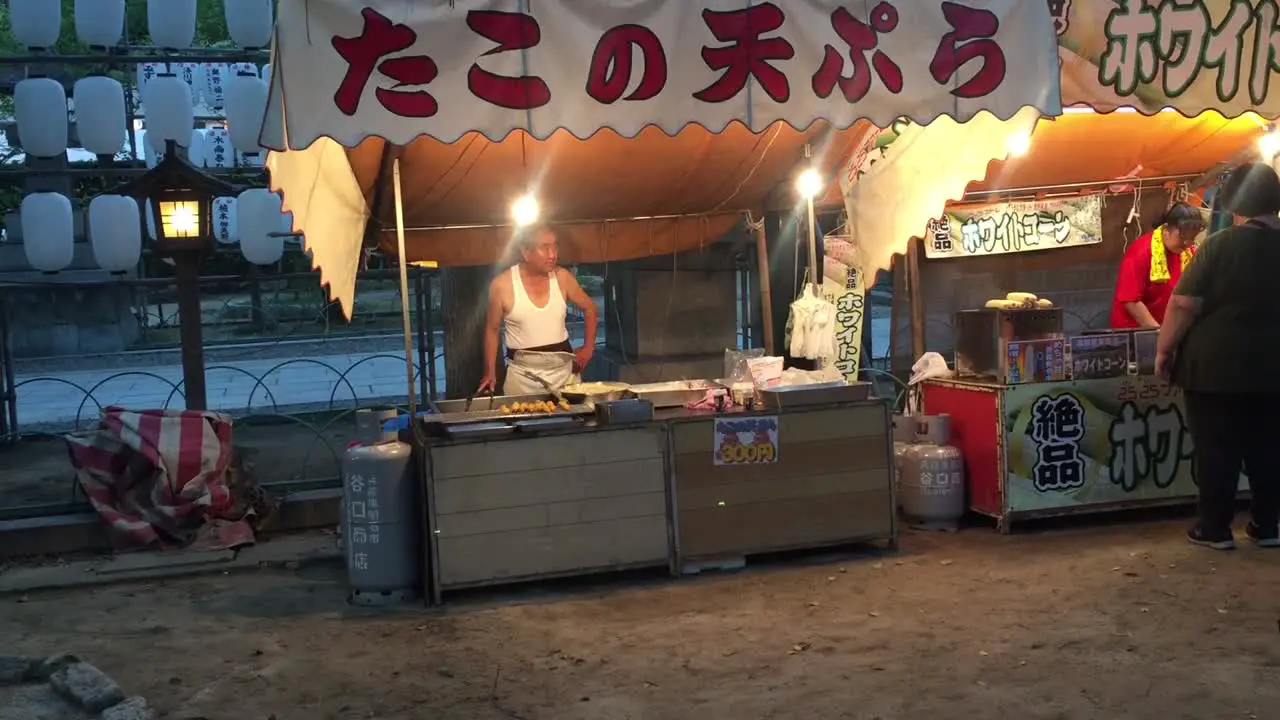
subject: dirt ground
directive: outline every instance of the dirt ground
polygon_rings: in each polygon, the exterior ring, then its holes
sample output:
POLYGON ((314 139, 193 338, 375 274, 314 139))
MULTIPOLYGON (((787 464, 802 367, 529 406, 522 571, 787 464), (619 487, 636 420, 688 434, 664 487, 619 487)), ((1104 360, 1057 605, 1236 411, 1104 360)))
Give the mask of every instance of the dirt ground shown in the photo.
POLYGON ((981 528, 956 535, 906 535, 901 551, 768 566, 725 575, 465 598, 445 611, 357 612, 345 606, 339 568, 318 568, 179 580, 159 584, 0 598, 0 647, 22 653, 76 652, 150 700, 164 718, 221 720, 353 718, 479 720, 859 718, 1213 719, 1273 717, 1280 704, 1280 554, 1247 547, 1229 555, 1186 545, 1181 522, 1162 521, 1001 537, 981 528))

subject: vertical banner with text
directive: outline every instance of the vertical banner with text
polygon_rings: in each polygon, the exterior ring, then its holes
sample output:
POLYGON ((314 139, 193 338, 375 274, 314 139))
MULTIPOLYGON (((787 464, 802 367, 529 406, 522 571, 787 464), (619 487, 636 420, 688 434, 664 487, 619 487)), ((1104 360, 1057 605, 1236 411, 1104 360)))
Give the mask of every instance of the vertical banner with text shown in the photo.
POLYGON ((833 363, 846 381, 852 383, 858 380, 860 370, 863 330, 866 313, 866 282, 861 269, 861 260, 853 244, 848 237, 828 236, 824 239, 823 275, 821 287, 822 296, 836 307, 836 357, 833 363))

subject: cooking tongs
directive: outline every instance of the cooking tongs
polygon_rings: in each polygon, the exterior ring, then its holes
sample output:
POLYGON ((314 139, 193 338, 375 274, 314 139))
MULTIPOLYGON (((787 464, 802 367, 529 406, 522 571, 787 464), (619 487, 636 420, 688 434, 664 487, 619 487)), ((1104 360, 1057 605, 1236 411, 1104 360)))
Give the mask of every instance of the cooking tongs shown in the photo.
MULTIPOLYGON (((464 408, 464 412, 471 412, 473 402, 478 392, 473 391, 466 400, 464 408)), ((493 405, 495 393, 495 390, 491 388, 485 392, 489 399, 489 405, 488 410, 493 410, 493 405)))
POLYGON ((563 393, 555 388, 544 378, 539 374, 520 368, 508 368, 513 369, 526 377, 535 381, 544 387, 548 393, 552 395, 556 403, 564 403, 563 393))

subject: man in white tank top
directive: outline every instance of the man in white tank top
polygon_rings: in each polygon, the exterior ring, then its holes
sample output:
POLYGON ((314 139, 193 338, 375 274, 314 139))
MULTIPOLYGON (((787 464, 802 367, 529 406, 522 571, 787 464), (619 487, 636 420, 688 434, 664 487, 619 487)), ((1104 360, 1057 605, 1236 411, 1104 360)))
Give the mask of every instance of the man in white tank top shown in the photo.
POLYGON ((568 383, 589 364, 595 346, 598 320, 596 305, 583 290, 572 273, 558 266, 558 239, 553 229, 543 227, 522 233, 520 241, 521 260, 509 270, 501 273, 491 282, 485 333, 485 373, 477 393, 496 391, 496 361, 499 349, 499 333, 503 334, 508 371, 503 390, 506 395, 538 394, 546 391, 531 375, 541 377, 559 389, 568 383), (585 313, 585 342, 576 350, 570 345, 566 322, 567 307, 570 303, 585 313))

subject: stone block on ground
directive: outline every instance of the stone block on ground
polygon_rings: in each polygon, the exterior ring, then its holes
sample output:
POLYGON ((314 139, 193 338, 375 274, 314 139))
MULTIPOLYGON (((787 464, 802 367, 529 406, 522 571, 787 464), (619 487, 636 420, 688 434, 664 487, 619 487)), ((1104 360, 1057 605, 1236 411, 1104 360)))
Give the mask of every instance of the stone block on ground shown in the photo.
POLYGON ((134 696, 103 711, 101 715, 101 720, 153 720, 155 715, 141 696, 134 696))
POLYGON ((68 653, 59 653, 50 656, 44 660, 37 663, 31 671, 31 679, 46 681, 56 672, 69 665, 79 662, 79 658, 72 654, 68 653))
POLYGON ((91 664, 82 661, 68 665, 52 675, 49 682, 58 693, 88 711, 98 713, 125 700, 120 688, 113 680, 91 664))
POLYGON ((0 685, 10 685, 22 683, 32 678, 36 661, 27 657, 0 654, 0 685))

